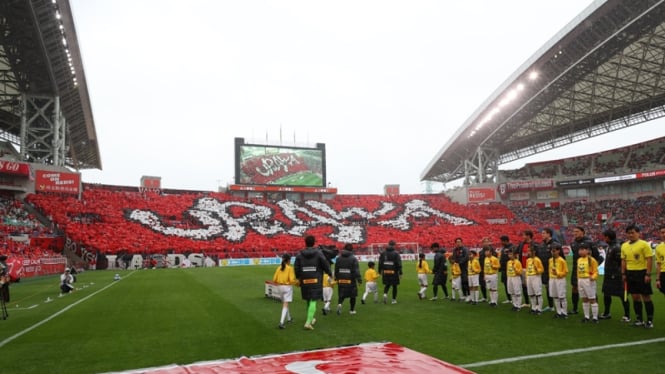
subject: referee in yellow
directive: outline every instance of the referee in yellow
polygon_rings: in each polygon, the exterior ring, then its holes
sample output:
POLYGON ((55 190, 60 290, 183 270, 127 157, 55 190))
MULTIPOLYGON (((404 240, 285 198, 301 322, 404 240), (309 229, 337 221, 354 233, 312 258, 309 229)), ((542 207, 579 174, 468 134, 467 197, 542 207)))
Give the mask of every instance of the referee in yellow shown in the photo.
POLYGON ((640 229, 634 224, 627 227, 625 231, 628 240, 621 245, 621 265, 622 277, 627 287, 627 292, 631 294, 633 301, 633 306, 636 316, 636 320, 633 325, 637 327, 653 328, 653 321, 654 307, 651 298, 652 293, 651 280, 653 261, 653 253, 649 244, 640 238, 640 229), (647 319, 646 324, 643 320, 642 306, 643 302, 646 310, 647 319))

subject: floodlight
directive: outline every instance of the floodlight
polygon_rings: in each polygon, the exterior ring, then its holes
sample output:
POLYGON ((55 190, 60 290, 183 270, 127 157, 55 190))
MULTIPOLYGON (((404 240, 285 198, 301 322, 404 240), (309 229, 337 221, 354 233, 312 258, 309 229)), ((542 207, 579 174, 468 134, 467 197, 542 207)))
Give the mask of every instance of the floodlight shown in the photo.
POLYGON ((517 91, 515 90, 510 90, 507 95, 507 99, 511 101, 517 96, 517 91))

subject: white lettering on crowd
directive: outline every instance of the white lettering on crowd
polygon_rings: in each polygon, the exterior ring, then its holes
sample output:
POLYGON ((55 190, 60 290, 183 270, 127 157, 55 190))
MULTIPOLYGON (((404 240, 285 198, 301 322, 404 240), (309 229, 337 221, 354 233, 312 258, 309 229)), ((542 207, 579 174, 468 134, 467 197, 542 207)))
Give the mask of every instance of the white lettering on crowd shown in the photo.
POLYGON ((151 211, 133 210, 128 215, 128 219, 146 226, 155 232, 198 240, 208 240, 220 237, 232 242, 243 242, 249 229, 263 236, 272 236, 284 233, 302 237, 311 227, 332 226, 334 230, 329 237, 343 243, 364 243, 366 235, 365 225, 358 225, 357 220, 362 219, 370 226, 375 225, 384 226, 406 231, 411 229, 410 217, 419 218, 438 217, 455 225, 472 225, 476 223, 468 219, 437 210, 421 200, 412 200, 403 205, 401 212, 395 212, 401 207, 389 202, 382 202, 380 207, 375 211, 371 212, 361 207, 349 207, 338 211, 321 201, 306 201, 302 204, 289 200, 282 200, 277 203, 283 215, 292 223, 288 225, 275 218, 275 212, 269 207, 250 203, 231 201, 223 202, 213 198, 208 197, 197 200, 194 206, 185 213, 196 218, 201 226, 197 228, 187 228, 166 226, 160 216, 151 211), (250 212, 238 215, 237 206, 250 212), (381 219, 391 213, 398 213, 393 218, 381 219))

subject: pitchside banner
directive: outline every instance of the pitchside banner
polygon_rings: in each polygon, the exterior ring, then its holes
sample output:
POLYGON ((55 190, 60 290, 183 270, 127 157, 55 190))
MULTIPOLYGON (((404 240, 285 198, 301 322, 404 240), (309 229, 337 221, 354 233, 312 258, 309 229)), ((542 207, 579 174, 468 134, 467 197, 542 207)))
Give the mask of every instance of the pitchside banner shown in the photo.
POLYGON ((52 192, 74 194, 78 194, 80 191, 81 179, 80 174, 76 173, 59 172, 43 170, 36 170, 35 189, 38 192, 52 192))
POLYGON ((62 273, 64 271, 66 264, 66 258, 62 257, 48 257, 33 259, 14 257, 9 257, 6 261, 8 268, 7 272, 12 280, 12 281, 16 281, 22 278, 29 278, 37 276, 49 275, 62 273))

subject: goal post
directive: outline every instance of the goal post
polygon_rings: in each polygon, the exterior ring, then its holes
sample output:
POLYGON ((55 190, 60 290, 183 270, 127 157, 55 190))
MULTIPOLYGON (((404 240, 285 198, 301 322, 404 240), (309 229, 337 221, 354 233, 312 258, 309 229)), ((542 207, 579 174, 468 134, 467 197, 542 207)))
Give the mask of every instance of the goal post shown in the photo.
MULTIPOLYGON (((417 242, 399 242, 394 245, 396 251, 401 254, 410 254, 408 253, 418 254, 421 249, 417 242)), ((377 255, 377 256, 381 253, 388 247, 388 243, 373 243, 368 246, 369 255, 377 255)))

